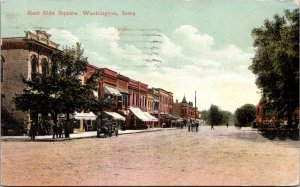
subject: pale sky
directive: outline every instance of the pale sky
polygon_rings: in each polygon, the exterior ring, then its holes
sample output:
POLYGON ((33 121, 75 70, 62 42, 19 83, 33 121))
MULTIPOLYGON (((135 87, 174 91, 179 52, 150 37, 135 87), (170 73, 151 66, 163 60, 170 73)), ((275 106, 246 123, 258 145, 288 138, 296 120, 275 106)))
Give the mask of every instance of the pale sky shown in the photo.
POLYGON ((260 99, 260 95, 255 83, 255 77, 248 68, 254 55, 252 44, 251 29, 262 26, 266 18, 272 19, 273 15, 277 13, 283 15, 284 10, 288 9, 292 10, 298 7, 292 0, 175 0, 63 0, 5 0, 1 5, 1 33, 2 37, 24 36, 24 30, 44 30, 50 34, 53 41, 63 46, 72 45, 76 42, 82 43, 90 63, 101 68, 106 67, 131 78, 146 83, 150 87, 159 87, 174 93, 174 99, 182 100, 184 93, 188 101, 194 102, 194 92, 197 91, 197 106, 201 110, 208 109, 211 104, 218 105, 221 109, 233 112, 239 107, 248 103, 256 105, 260 99), (82 11, 117 12, 120 16, 84 16, 82 11), (58 11, 68 11, 77 12, 79 15, 67 16, 58 15, 58 11), (122 11, 135 12, 135 16, 122 16, 122 11), (49 16, 41 15, 43 11, 53 11, 56 15, 49 16), (28 11, 35 12, 39 11, 40 15, 28 15, 28 11))

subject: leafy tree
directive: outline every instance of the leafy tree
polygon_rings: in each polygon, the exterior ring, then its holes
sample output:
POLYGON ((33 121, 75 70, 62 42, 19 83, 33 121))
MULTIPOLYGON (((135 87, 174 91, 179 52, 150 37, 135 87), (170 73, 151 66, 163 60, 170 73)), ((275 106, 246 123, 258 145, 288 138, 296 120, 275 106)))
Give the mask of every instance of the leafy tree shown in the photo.
POLYGON ((253 59, 252 64, 249 68, 256 76, 256 85, 262 90, 264 103, 263 103, 266 107, 275 109, 279 117, 284 117, 288 119, 288 124, 291 124, 292 120, 292 114, 299 106, 299 9, 295 9, 294 11, 285 10, 285 16, 281 17, 275 14, 273 21, 265 20, 264 25, 258 28, 252 29, 252 35, 254 38, 254 46, 256 49, 255 57, 253 59))
POLYGON ((201 120, 202 119, 205 121, 209 120, 208 119, 208 111, 206 110, 204 110, 200 112, 201 116, 201 120))
POLYGON ((227 111, 221 111, 222 113, 223 119, 222 117, 222 122, 223 124, 232 123, 232 120, 233 116, 231 112, 227 111))
POLYGON ((254 105, 250 104, 246 104, 241 107, 237 109, 236 110, 234 114, 238 124, 240 125, 238 126, 248 126, 255 120, 256 108, 254 105))
POLYGON ((33 77, 30 81, 23 78, 24 83, 28 86, 21 95, 17 95, 14 99, 17 109, 24 111, 30 111, 37 124, 37 116, 39 113, 44 114, 50 113, 55 123, 56 123, 58 114, 63 113, 67 114, 67 122, 69 122, 69 114, 78 111, 84 111, 97 110, 92 108, 100 102, 93 96, 91 90, 97 90, 97 78, 100 76, 95 73, 86 81, 86 84, 82 85, 81 81, 78 77, 86 70, 87 58, 83 56, 83 51, 79 43, 75 47, 62 50, 63 51, 58 50, 53 53, 50 58, 51 58, 52 66, 51 71, 46 74, 40 74, 35 71, 33 77))
POLYGON ((213 125, 218 125, 222 124, 223 120, 224 122, 223 117, 224 119, 223 113, 219 108, 219 107, 215 105, 211 105, 208 111, 208 122, 213 125))

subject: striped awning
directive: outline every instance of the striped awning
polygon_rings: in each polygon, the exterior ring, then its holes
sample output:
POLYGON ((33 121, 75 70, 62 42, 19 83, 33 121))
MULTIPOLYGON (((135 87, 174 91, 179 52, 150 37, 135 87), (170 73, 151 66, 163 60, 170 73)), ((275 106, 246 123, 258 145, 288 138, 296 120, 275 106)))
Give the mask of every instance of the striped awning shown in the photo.
POLYGON ((104 93, 110 95, 118 96, 122 96, 122 95, 118 90, 118 89, 111 87, 106 85, 105 87, 104 85, 104 93))
POLYGON ((145 116, 146 116, 153 122, 157 122, 158 120, 158 119, 147 112, 143 112, 145 116))
POLYGON ((74 114, 75 119, 81 120, 79 119, 86 120, 94 120, 98 117, 92 112, 86 113, 82 112, 78 113, 79 112, 75 112, 75 116, 74 114))
POLYGON ((115 112, 110 112, 104 111, 105 113, 113 117, 114 119, 119 120, 125 121, 125 117, 124 117, 121 115, 115 112))
POLYGON ((151 122, 152 120, 146 116, 140 108, 130 107, 129 106, 129 110, 138 118, 142 121, 147 122, 151 122))

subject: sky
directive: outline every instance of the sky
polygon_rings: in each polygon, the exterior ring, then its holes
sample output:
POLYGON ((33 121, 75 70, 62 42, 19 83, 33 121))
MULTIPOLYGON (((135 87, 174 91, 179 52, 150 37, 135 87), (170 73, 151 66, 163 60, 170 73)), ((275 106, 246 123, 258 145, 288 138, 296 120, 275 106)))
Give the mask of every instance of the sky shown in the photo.
POLYGON ((108 68, 138 81, 148 84, 148 88, 153 87, 162 88, 174 94, 174 100, 181 102, 184 94, 188 100, 193 102, 197 91, 197 107, 201 110, 207 110, 213 104, 218 106, 223 110, 233 111, 245 104, 257 104, 260 99, 260 91, 255 84, 255 76, 248 68, 255 53, 253 46, 253 39, 251 35, 251 30, 263 25, 265 19, 272 19, 275 14, 283 15, 284 10, 294 10, 298 5, 292 0, 121 0, 1 0, 1 37, 21 37, 25 35, 24 31, 43 30, 51 34, 51 40, 59 44, 61 49, 67 46, 73 46, 77 41, 81 43, 84 49, 84 54, 92 65, 108 68), (83 11, 96 12, 103 15, 84 15, 83 11), (43 11, 54 12, 55 15, 43 15, 43 11), (128 13, 123 16, 123 11, 128 13), (66 15, 70 13, 74 15, 66 15))

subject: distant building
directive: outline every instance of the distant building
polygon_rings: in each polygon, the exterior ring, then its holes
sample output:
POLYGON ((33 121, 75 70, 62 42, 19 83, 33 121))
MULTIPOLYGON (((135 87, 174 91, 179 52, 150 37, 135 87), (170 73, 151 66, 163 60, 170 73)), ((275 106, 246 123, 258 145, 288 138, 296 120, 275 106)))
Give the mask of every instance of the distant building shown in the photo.
MULTIPOLYGON (((43 74, 48 74, 51 70, 51 62, 49 56, 57 49, 59 45, 51 41, 50 38, 51 35, 43 31, 37 30, 35 34, 27 30, 25 37, 2 38, 1 51, 1 92, 2 110, 10 114, 14 118, 24 131, 28 131, 28 120, 30 119, 30 115, 21 111, 15 109, 15 105, 13 101, 13 97, 15 97, 15 94, 21 94, 26 85, 23 83, 22 78, 31 79, 34 74, 32 73, 37 72, 43 74)), ((11 125, 9 124, 5 124, 5 118, 2 125, 11 125)))
POLYGON ((186 121, 191 120, 199 119, 199 114, 200 114, 197 107, 196 108, 194 107, 192 102, 190 102, 188 103, 185 96, 184 96, 181 103, 180 102, 179 104, 177 99, 173 106, 173 115, 177 117, 181 117, 182 119, 186 121))
POLYGON ((150 110, 149 113, 159 119, 158 124, 160 127, 163 123, 167 126, 171 126, 171 122, 173 105, 173 93, 165 90, 161 88, 152 88, 148 89, 149 96, 147 96, 154 99, 148 103, 152 105, 148 107, 151 108, 151 112, 150 110))

